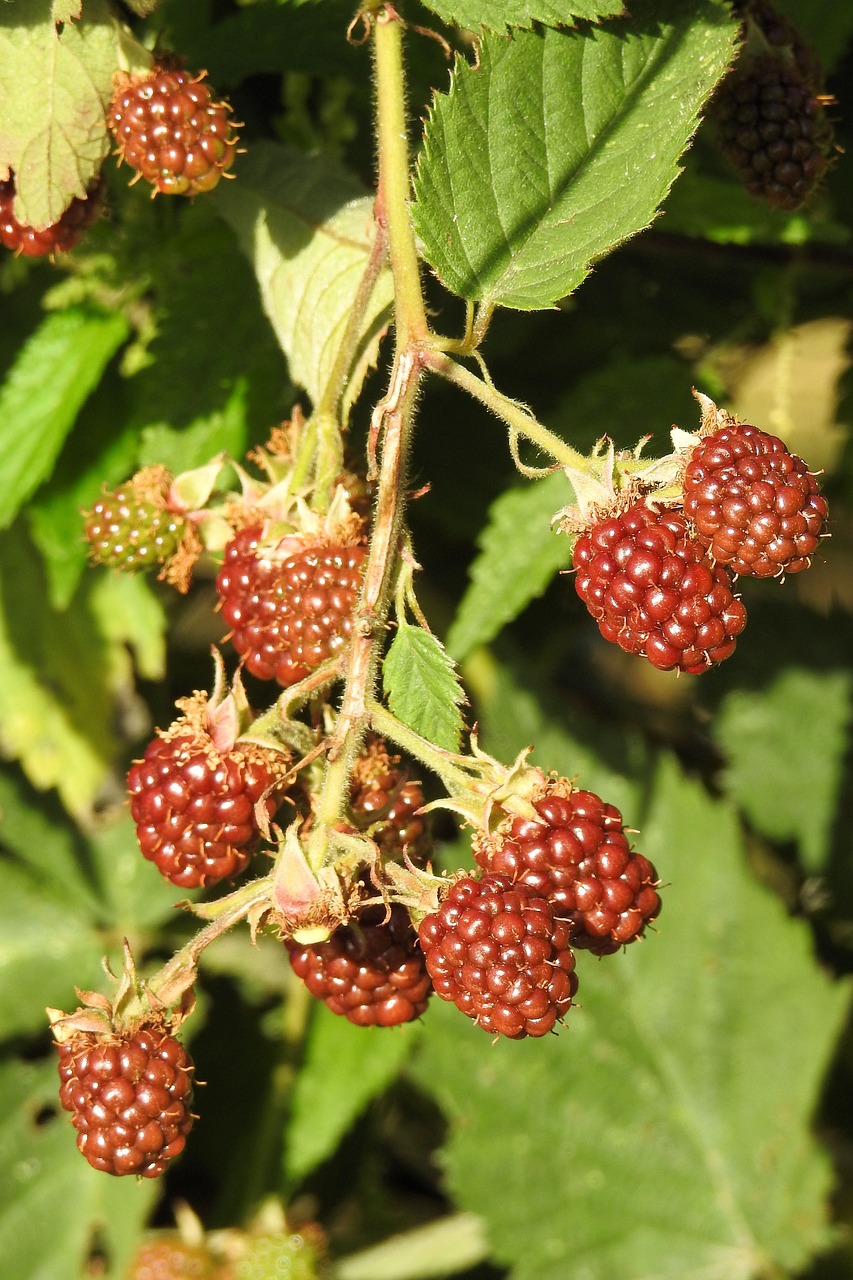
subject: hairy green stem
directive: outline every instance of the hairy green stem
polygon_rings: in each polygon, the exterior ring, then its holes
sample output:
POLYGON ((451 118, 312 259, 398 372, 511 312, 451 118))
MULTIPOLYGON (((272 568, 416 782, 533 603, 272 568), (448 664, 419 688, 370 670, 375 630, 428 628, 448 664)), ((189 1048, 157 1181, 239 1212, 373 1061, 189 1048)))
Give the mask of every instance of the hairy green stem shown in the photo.
POLYGON ((440 778, 451 796, 463 796, 471 790, 472 774, 466 772, 457 761, 463 761, 466 757, 458 757, 439 748, 411 729, 378 702, 371 702, 367 708, 372 728, 378 733, 392 741, 429 768, 440 778))
POLYGON ((501 393, 493 386, 449 357, 446 352, 428 348, 423 354, 423 362, 428 369, 464 390, 505 422, 515 432, 529 440, 543 452, 553 457, 560 466, 567 466, 592 474, 594 469, 589 460, 544 426, 522 405, 501 393))
POLYGON ((419 386, 423 371, 422 346, 428 339, 428 327, 420 280, 418 257, 408 207, 410 184, 401 19, 390 4, 371 11, 376 89, 376 124, 379 170, 376 217, 387 238, 394 284, 395 350, 388 391, 373 413, 371 438, 382 443, 374 524, 349 653, 345 686, 315 823, 305 856, 315 871, 323 865, 328 850, 328 828, 339 820, 348 798, 350 772, 368 726, 367 701, 375 691, 401 539, 409 447, 419 386))

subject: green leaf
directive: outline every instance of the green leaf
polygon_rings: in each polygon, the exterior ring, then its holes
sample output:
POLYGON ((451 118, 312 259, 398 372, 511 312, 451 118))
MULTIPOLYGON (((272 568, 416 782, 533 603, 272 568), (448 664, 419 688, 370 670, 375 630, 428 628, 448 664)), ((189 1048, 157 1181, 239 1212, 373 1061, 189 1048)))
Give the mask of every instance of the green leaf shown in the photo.
POLYGON ((779 902, 751 878, 731 810, 711 799, 667 757, 653 787, 652 811, 637 842, 667 881, 658 931, 623 954, 601 960, 579 955, 579 1002, 561 1035, 537 1042, 495 1044, 451 1006, 433 1002, 413 1065, 418 1083, 440 1100, 450 1118, 451 1134, 443 1159, 450 1190, 461 1209, 483 1216, 496 1260, 511 1267, 514 1280, 640 1280, 701 1274, 744 1280, 779 1269, 793 1274, 830 1240, 826 1201, 833 1182, 830 1163, 811 1133, 811 1119, 849 997, 848 983, 832 983, 814 960, 809 929, 787 917, 779 902), (495 1170, 500 1169, 501 1195, 495 1196, 495 1170))
POLYGON ((8 528, 23 503, 49 474, 83 403, 99 381, 108 362, 128 336, 128 324, 122 315, 81 307, 48 315, 22 348, 0 391, 0 528, 8 528))
POLYGON ((853 676, 847 671, 810 671, 796 667, 783 672, 765 689, 738 689, 726 695, 714 724, 714 737, 727 759, 724 774, 726 792, 740 805, 750 822, 764 835, 775 840, 797 839, 805 869, 812 874, 821 871, 828 855, 837 805, 840 797, 853 705, 853 676))
POLYGON ((555 533, 550 522, 554 513, 571 500, 571 489, 563 473, 555 473, 527 487, 510 489, 497 498, 490 508, 488 521, 478 540, 480 550, 470 569, 470 583, 448 635, 448 649, 458 660, 462 660, 477 647, 488 643, 534 599, 544 591, 555 574, 568 565, 571 553, 569 538, 555 533))
POLYGON ((80 21, 66 23, 61 31, 54 25, 53 0, 26 0, 25 4, 0 5, 0 64, 5 70, 0 85, 0 157, 15 173, 16 188, 15 215, 25 225, 41 228, 57 222, 74 197, 85 197, 111 147, 105 118, 112 92, 112 77, 119 65, 119 26, 112 20, 106 0, 87 0, 80 21))
POLYGON ((419 1023, 397 1029, 357 1027, 319 1003, 312 1013, 305 1054, 293 1091, 285 1139, 285 1174, 289 1185, 293 1187, 335 1151, 342 1138, 369 1102, 383 1092, 396 1077, 417 1040, 419 1023))
POLYGON ((736 28, 722 0, 704 0, 699 6, 685 6, 678 0, 649 0, 632 6, 632 19, 582 31, 514 32, 513 37, 485 36, 476 70, 459 58, 449 94, 435 98, 417 170, 414 221, 427 259, 447 288, 469 300, 527 310, 548 307, 578 286, 598 259, 650 223, 678 174, 678 160, 696 129, 699 111, 731 59, 736 28))
POLYGON ((529 27, 536 23, 554 27, 574 25, 577 20, 597 21, 625 13, 621 0, 426 0, 427 6, 446 22, 476 31, 480 26, 493 30, 501 30, 508 27, 529 27))
POLYGON ((460 710, 466 700, 452 661, 443 647, 433 634, 399 619, 397 632, 385 658, 383 669, 383 687, 392 713, 410 727, 436 745, 450 751, 458 751, 464 725, 460 710))
POLYGON ((335 1280, 435 1280, 442 1276, 454 1276, 488 1260, 488 1248, 481 1220, 470 1214, 454 1214, 397 1235, 361 1252, 341 1259, 336 1265, 335 1280))
POLYGON ((93 1169, 78 1152, 69 1115, 58 1107, 55 1057, 35 1063, 10 1060, 0 1065, 0 1253, 7 1276, 38 1280, 66 1280, 86 1274, 88 1254, 97 1237, 105 1261, 104 1280, 126 1280, 131 1258, 158 1190, 151 1180, 110 1177, 93 1169))
POLYGON ((0 949, 0 1039, 41 1032, 47 1027, 45 1006, 64 1007, 69 1002, 76 1008, 75 985, 85 989, 101 985, 104 980, 101 958, 106 948, 88 910, 59 893, 51 891, 27 869, 6 858, 0 861, 0 879, 2 942, 0 949))
MULTIPOLYGON (((269 143, 255 144, 238 169, 238 181, 217 188, 218 207, 237 232, 242 249, 253 263, 266 311, 289 363, 291 377, 318 405, 329 386, 340 347, 368 261, 374 234, 373 201, 354 178, 326 155, 309 156, 269 143)), ((382 332, 388 320, 392 291, 390 271, 381 269, 367 306, 358 352, 346 386, 345 406, 352 405, 365 375, 375 361, 382 332)))
POLYGON ((98 592, 91 577, 66 610, 59 614, 49 608, 40 563, 18 525, 0 540, 0 733, 5 754, 19 761, 28 778, 39 789, 57 788, 64 805, 77 816, 86 819, 118 748, 114 698, 120 691, 126 698, 132 673, 124 642, 106 637, 98 615, 98 592))

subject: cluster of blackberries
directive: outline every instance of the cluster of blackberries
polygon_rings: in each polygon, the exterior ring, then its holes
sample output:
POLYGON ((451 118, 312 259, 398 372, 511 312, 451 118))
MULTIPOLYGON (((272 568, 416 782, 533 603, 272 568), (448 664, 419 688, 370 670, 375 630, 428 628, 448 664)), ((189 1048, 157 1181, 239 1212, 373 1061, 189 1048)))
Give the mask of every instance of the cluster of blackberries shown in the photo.
MULTIPOLYGON (((161 63, 139 76, 120 75, 106 121, 116 140, 118 156, 151 183, 154 192, 192 196, 212 190, 233 164, 237 153, 237 140, 227 102, 215 101, 203 73, 193 74, 161 63)), ((56 222, 40 229, 21 223, 13 212, 16 190, 14 175, 0 182, 0 242, 8 249, 28 257, 52 256, 73 249, 104 210, 104 178, 96 178, 85 197, 75 197, 56 222)))
POLYGON ((683 500, 679 507, 657 505, 641 498, 596 518, 578 536, 573 549, 576 588, 604 637, 628 652, 646 657, 656 668, 699 674, 730 656, 746 623, 746 610, 734 591, 735 575, 764 578, 796 573, 807 567, 819 541, 828 507, 804 461, 790 452, 781 440, 754 427, 725 417, 724 424, 702 438, 690 454, 683 473, 683 500))

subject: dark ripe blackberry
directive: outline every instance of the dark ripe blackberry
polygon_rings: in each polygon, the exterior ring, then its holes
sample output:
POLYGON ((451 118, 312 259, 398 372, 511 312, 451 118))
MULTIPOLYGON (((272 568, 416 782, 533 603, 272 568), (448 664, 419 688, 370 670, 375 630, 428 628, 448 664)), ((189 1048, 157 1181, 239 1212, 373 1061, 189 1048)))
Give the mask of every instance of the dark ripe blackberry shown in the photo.
POLYGON ((683 477, 685 515, 692 521, 697 537, 717 563, 725 565, 736 574, 766 578, 806 569, 819 541, 829 508, 805 462, 790 452, 781 440, 751 425, 732 421, 703 439, 691 452, 683 477))
POLYGON ((794 63, 773 53, 763 56, 743 55, 721 86, 712 102, 712 114, 722 149, 738 173, 747 191, 776 207, 791 211, 801 206, 814 191, 826 170, 831 144, 831 129, 819 94, 794 63))
POLYGON ((93 561, 126 572, 132 572, 163 564, 176 552, 187 527, 185 518, 146 496, 141 496, 130 482, 113 492, 105 492, 89 512, 84 513, 84 534, 93 561))
POLYGON ((656 919, 661 909, 656 869, 645 857, 630 850, 619 810, 589 791, 571 790, 567 795, 555 790, 534 804, 539 820, 515 816, 498 836, 475 845, 475 857, 481 867, 527 887, 549 900, 558 916, 570 921, 572 946, 608 955, 642 935, 647 924, 656 919))
POLYGON ((108 115, 109 126, 116 140, 119 156, 154 186, 156 192, 173 195, 194 195, 212 190, 233 163, 237 153, 237 139, 227 103, 214 101, 209 86, 203 82, 206 72, 194 74, 160 65, 141 77, 122 77, 115 91, 108 115))
POLYGON ((0 182, 0 242, 8 249, 27 257, 40 257, 71 250, 79 243, 85 232, 100 216, 103 210, 104 184, 100 179, 94 182, 85 198, 74 198, 57 222, 43 229, 36 229, 19 222, 13 212, 15 193, 14 178, 0 182))
POLYGON ((158 736, 151 742, 142 760, 131 766, 127 780, 131 809, 142 854, 171 882, 183 888, 201 887, 236 877, 245 869, 261 838, 254 807, 264 796, 268 815, 272 818, 280 798, 275 792, 276 772, 252 746, 220 754, 204 736, 191 733, 164 739, 158 736))
POLYGON ((706 549, 692 536, 684 514, 674 509, 653 509, 640 500, 618 514, 602 517, 577 537, 573 552, 576 589, 605 638, 630 653, 645 657, 657 668, 699 674, 730 656, 746 623, 746 611, 733 592, 729 570, 710 561, 706 549))
POLYGON ((125 1038, 80 1031, 59 1046, 60 1105, 71 1113, 80 1151, 94 1168, 118 1176, 132 1174, 150 1178, 160 1176, 173 1158, 182 1151, 193 1122, 191 1111, 193 1062, 177 1038, 154 1026, 143 1026, 125 1038))
POLYGON ((426 818, 416 812, 426 803, 420 783, 410 778, 407 769, 401 766, 400 757, 390 754, 386 742, 375 735, 371 735, 353 769, 350 797, 350 812, 356 827, 369 832, 384 856, 398 861, 404 856, 417 863, 423 861, 430 843, 426 818))
POLYGON ((577 988, 569 922, 560 918, 548 900, 523 883, 513 884, 509 877, 488 872, 479 879, 467 876, 455 881, 436 912, 424 917, 417 932, 435 990, 441 998, 451 1002, 486 1031, 516 1039, 546 1035, 566 1014, 577 988))
MULTIPOLYGON (((309 544, 280 559, 260 546, 262 531, 258 528, 246 528, 227 544, 216 584, 221 602, 222 616, 231 633, 231 642, 250 672, 262 679, 274 679, 285 688, 307 677, 316 668, 346 647, 352 630, 353 615, 362 579, 366 548, 362 543, 333 546, 309 544)), ((286 540, 290 551, 293 540, 286 540)))
POLYGON ((393 1026, 413 1021, 423 1013, 433 990, 407 910, 399 904, 392 904, 389 917, 384 907, 376 905, 364 908, 352 922, 336 929, 325 943, 300 944, 290 938, 286 942, 292 968, 316 998, 323 1000, 330 1010, 359 1026, 393 1026))

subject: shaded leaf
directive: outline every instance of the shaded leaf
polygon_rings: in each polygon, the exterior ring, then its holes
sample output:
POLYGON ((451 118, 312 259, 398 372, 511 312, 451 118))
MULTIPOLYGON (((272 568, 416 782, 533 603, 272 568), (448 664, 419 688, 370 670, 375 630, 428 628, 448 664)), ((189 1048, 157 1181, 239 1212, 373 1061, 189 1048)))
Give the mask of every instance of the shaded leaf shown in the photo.
POLYGON ((449 95, 435 98, 417 170, 414 218, 427 260, 447 287, 467 299, 527 310, 549 306, 578 286, 598 259, 650 223, 678 173, 677 161, 696 129, 699 111, 731 59, 736 28, 721 0, 705 0, 697 9, 669 0, 650 0, 632 7, 631 20, 582 31, 514 32, 513 37, 485 36, 477 69, 458 59, 449 95))
POLYGON ((399 619, 397 632, 385 658, 383 669, 383 685, 390 709, 400 720, 433 743, 449 751, 458 751, 464 725, 460 709, 465 702, 465 697, 452 661, 438 640, 429 632, 399 619))
POLYGON ((536 23, 556 27, 573 25, 578 20, 595 21, 625 13, 621 0, 426 0, 427 6, 446 22, 475 30, 481 26, 493 30, 501 30, 507 27, 529 27, 536 23))
POLYGON ((766 690, 738 689, 727 695, 714 722, 714 736, 727 761, 724 773, 726 790, 756 828, 773 840, 797 840, 805 869, 812 874, 823 869, 828 853, 842 781, 851 718, 853 690, 853 676, 847 671, 818 672, 797 668, 783 671, 766 690))
MULTIPOLYGON (((242 248, 254 266, 265 310, 288 359, 292 381, 305 388, 316 407, 327 389, 367 263, 374 234, 373 201, 356 180, 326 155, 310 156, 269 143, 256 144, 238 168, 239 181, 217 189, 218 206, 237 232, 242 248)), ((381 269, 367 307, 360 346, 346 386, 345 406, 354 402, 366 372, 375 361, 392 297, 390 271, 381 269)))
POLYGON ((79 307, 48 315, 21 350, 0 391, 0 528, 9 527, 21 506, 49 474, 84 401, 100 379, 106 365, 128 336, 128 324, 122 315, 79 307))
MULTIPOLYGON (((15 172, 16 188, 15 215, 22 224, 42 229, 57 222, 74 197, 84 197, 110 149, 110 138, 105 121, 115 69, 120 66, 118 25, 112 20, 106 0, 87 0, 80 21, 68 22, 60 29, 54 25, 53 0, 27 0, 25 22, 18 4, 0 6, 0 63, 5 71, 0 84, 0 157, 15 172)), ((74 6, 65 3, 62 11, 67 18, 74 6)))
POLYGON ((527 487, 510 489, 498 497, 490 508, 488 521, 478 539, 479 553, 469 569, 470 583, 448 634, 448 650, 461 661, 476 647, 488 643, 535 598, 542 594, 554 575, 570 563, 571 541, 551 528, 551 516, 572 499, 571 489, 564 474, 560 471, 527 487))
POLYGON ((382 1093, 396 1077, 418 1038, 419 1023, 401 1028, 364 1028, 355 1026, 318 1003, 312 1014, 305 1054, 293 1091, 285 1139, 285 1176, 292 1187, 331 1155, 353 1123, 372 1099, 382 1093))
POLYGON ((667 882, 658 934, 605 961, 579 956, 580 1008, 570 1011, 567 1030, 542 1042, 494 1044, 452 1007, 433 1002, 413 1065, 420 1085, 438 1097, 451 1119, 451 1137, 443 1157, 451 1191, 462 1209, 483 1215, 496 1259, 512 1267, 516 1280, 639 1280, 700 1274, 744 1280, 776 1268, 795 1271, 829 1240, 826 1201, 832 1182, 830 1163, 811 1135, 810 1121, 849 994, 847 984, 832 984, 814 960, 808 928, 785 917, 782 906, 749 875, 731 810, 711 799, 667 758, 660 769, 640 844, 667 882), (494 1168, 501 1169, 501 1195, 494 1195, 494 1168))

